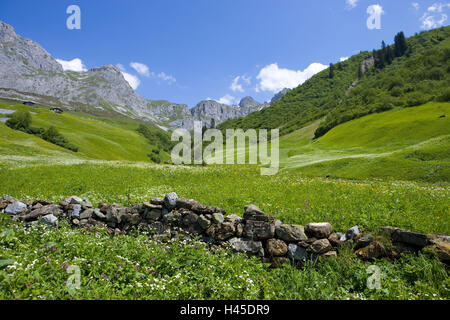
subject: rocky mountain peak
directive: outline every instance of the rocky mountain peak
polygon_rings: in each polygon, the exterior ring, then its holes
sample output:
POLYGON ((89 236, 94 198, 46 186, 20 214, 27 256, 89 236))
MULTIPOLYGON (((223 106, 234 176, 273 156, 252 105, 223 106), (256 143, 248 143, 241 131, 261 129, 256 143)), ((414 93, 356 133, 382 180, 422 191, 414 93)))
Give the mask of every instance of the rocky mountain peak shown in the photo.
POLYGON ((261 104, 253 99, 253 98, 249 96, 242 98, 239 104, 240 107, 243 108, 251 107, 254 108, 260 106, 261 104))
POLYGON ((14 41, 17 36, 15 32, 13 27, 1 21, 0 22, 0 41, 3 42, 10 42, 14 41))
POLYGON ((98 66, 100 67, 95 67, 89 70, 89 71, 94 72, 111 72, 115 73, 120 74, 121 72, 118 67, 111 64, 106 64, 108 65, 98 66))
POLYGON ((284 97, 287 93, 291 91, 291 89, 285 88, 276 94, 274 96, 271 100, 271 104, 279 100, 284 97))

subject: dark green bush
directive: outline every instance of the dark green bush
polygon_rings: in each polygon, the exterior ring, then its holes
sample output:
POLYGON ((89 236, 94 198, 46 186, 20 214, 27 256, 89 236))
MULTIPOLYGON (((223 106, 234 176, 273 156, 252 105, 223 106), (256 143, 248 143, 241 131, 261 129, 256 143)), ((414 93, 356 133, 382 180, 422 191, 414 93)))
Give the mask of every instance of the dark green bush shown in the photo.
POLYGON ((29 133, 31 122, 31 116, 29 112, 25 111, 17 111, 11 115, 11 118, 6 121, 6 125, 12 129, 24 132, 29 133))
POLYGON ((58 131, 53 125, 46 130, 42 133, 41 138, 49 142, 75 152, 78 152, 78 147, 77 147, 72 144, 61 134, 58 131))
POLYGON ((46 130, 42 128, 31 127, 31 123, 32 121, 30 113, 26 111, 17 111, 11 115, 11 118, 6 121, 6 125, 12 129, 24 132, 30 134, 35 135, 49 142, 67 149, 78 153, 78 147, 75 146, 67 141, 67 140, 63 135, 59 133, 57 129, 53 126, 46 130))

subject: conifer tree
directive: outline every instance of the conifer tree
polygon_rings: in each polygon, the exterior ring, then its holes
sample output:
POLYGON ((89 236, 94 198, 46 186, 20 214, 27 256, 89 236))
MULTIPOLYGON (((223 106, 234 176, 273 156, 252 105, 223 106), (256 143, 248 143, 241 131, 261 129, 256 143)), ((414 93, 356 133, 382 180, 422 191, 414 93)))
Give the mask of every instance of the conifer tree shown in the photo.
POLYGON ((395 37, 395 47, 394 51, 395 53, 395 57, 400 57, 404 55, 408 48, 405 37, 403 32, 399 32, 395 37))

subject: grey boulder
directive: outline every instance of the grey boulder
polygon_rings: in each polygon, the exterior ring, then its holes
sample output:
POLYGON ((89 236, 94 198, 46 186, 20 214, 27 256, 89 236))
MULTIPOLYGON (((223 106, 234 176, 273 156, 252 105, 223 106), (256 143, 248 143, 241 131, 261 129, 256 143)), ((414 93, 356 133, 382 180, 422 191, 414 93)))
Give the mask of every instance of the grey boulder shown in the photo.
POLYGON ((4 212, 10 215, 15 215, 19 214, 23 211, 27 209, 27 205, 21 202, 17 201, 14 202, 10 204, 6 207, 4 212))
POLYGON ((264 251, 263 247, 262 242, 258 241, 254 241, 240 238, 233 238, 227 242, 229 243, 229 244, 234 251, 244 253, 262 256, 264 255, 264 251))
POLYGON ((164 204, 167 209, 172 210, 176 207, 178 198, 178 195, 174 192, 166 194, 164 200, 164 204))
POLYGON ((340 241, 346 241, 351 240, 358 235, 362 233, 361 232, 358 226, 354 226, 347 231, 345 235, 343 235, 340 239, 340 241))
POLYGON ((40 219, 40 223, 48 225, 53 227, 57 227, 58 225, 58 218, 53 215, 54 214, 50 214, 45 216, 40 219))
POLYGON ((306 261, 307 257, 307 253, 306 249, 295 244, 289 244, 287 253, 289 258, 295 261, 306 261))
POLYGON ((307 240, 307 237, 304 232, 304 227, 299 225, 281 225, 277 227, 276 228, 276 233, 277 237, 287 242, 298 242, 303 240, 307 240))

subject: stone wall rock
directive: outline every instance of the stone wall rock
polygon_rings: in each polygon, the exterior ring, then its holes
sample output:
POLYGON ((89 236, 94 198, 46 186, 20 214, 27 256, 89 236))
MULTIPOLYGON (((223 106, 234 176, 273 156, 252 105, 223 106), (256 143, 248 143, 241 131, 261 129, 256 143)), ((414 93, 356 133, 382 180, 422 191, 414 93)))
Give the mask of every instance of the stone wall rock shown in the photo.
POLYGON ((358 226, 352 227, 345 234, 334 232, 331 223, 309 223, 304 227, 300 225, 286 224, 265 213, 255 205, 244 206, 244 218, 236 214, 225 216, 226 212, 220 208, 203 204, 193 199, 181 198, 175 193, 169 193, 163 198, 154 198, 147 202, 126 207, 115 204, 100 203, 95 209, 90 201, 77 196, 69 196, 57 204, 45 200, 27 201, 21 202, 9 196, 0 197, 0 212, 11 215, 13 219, 32 225, 40 224, 55 227, 61 226, 60 221, 65 221, 73 227, 94 228, 102 228, 112 235, 127 234, 134 230, 145 232, 156 241, 166 241, 171 238, 196 237, 213 246, 223 246, 237 252, 261 257, 275 267, 290 262, 300 266, 307 260, 321 256, 329 258, 337 257, 342 246, 351 246, 358 258, 368 261, 381 258, 396 259, 405 254, 413 254, 421 250, 434 256, 445 263, 450 264, 450 237, 445 235, 428 235, 392 227, 383 227, 379 233, 363 233, 358 226))
POLYGON ((314 237, 318 239, 322 239, 327 238, 332 234, 333 229, 330 223, 310 223, 305 226, 305 230, 306 234, 310 237, 314 237))

